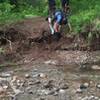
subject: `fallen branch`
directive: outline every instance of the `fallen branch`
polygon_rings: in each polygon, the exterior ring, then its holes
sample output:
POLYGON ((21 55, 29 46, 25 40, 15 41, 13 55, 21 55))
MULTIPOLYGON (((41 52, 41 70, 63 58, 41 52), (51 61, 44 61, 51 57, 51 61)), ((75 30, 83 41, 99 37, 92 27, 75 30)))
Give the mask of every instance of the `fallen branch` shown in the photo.
POLYGON ((12 50, 12 42, 8 39, 4 37, 1 37, 4 39, 9 42, 10 48, 11 52, 12 50))

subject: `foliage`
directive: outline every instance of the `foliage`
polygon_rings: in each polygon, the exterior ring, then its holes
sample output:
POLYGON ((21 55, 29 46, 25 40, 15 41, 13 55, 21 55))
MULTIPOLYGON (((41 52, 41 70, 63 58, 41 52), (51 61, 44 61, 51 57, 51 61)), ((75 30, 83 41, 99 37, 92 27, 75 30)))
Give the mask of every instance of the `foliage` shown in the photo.
MULTIPOLYGON (((14 21, 14 22, 28 17, 41 16, 47 16, 48 9, 47 0, 18 0, 20 1, 14 0, 0 0, 0 23, 10 23, 14 21)), ((83 30, 83 26, 90 24, 92 24, 97 18, 100 22, 100 15, 99 10, 100 12, 100 5, 99 7, 100 1, 100 0, 70 0, 70 1, 71 17, 70 15, 69 20, 72 26, 74 32, 72 33, 79 33, 83 30)), ((98 24, 98 20, 95 24, 95 29, 100 29, 100 24, 98 24)), ((57 0, 57 6, 60 7, 60 0, 57 0)), ((92 35, 87 35, 90 37, 92 35)), ((92 32, 88 33, 90 34, 92 32)))

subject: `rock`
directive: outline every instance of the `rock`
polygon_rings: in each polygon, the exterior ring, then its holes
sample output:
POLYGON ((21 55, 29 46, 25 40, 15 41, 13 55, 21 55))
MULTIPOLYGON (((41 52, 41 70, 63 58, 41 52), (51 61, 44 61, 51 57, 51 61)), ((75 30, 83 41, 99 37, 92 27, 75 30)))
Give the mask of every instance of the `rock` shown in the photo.
POLYGON ((9 73, 2 73, 2 75, 0 76, 5 77, 11 77, 11 74, 9 73))
POLYGON ((82 100, 88 100, 88 96, 85 96, 87 97, 82 98, 82 100))
POLYGON ((81 90, 80 88, 76 90, 76 93, 83 93, 82 88, 81 90))
POLYGON ((80 89, 85 89, 89 87, 89 83, 85 83, 80 85, 80 89))
POLYGON ((95 98, 92 94, 89 98, 88 96, 88 100, 96 100, 93 98, 95 98))
POLYGON ((52 95, 57 96, 58 96, 58 92, 56 92, 52 95))
POLYGON ((46 83, 44 85, 45 88, 49 88, 49 89, 53 88, 53 80, 51 80, 46 83))
POLYGON ((33 91, 31 90, 28 91, 29 94, 33 94, 33 91))
POLYGON ((3 87, 0 86, 0 96, 3 92, 4 94, 4 91, 3 87))
POLYGON ((37 81, 33 83, 34 85, 37 84, 41 84, 41 81, 37 80, 37 81))
POLYGON ((25 74, 25 78, 29 78, 31 76, 29 74, 25 74))
POLYGON ((42 73, 41 72, 38 76, 41 78, 46 78, 48 76, 46 74, 42 73))
POLYGON ((60 93, 65 93, 65 90, 64 89, 60 89, 59 92, 60 93))
POLYGON ((28 82, 28 85, 34 85, 34 83, 32 82, 28 82))
POLYGON ((42 97, 41 99, 40 97, 40 100, 44 100, 46 99, 42 97))
POLYGON ((93 65, 91 68, 94 70, 100 70, 100 66, 98 65, 93 65))
POLYGON ((100 84, 97 84, 96 86, 99 90, 100 88, 100 84))
POLYGON ((94 97, 94 100, 99 100, 99 97, 94 97))
POLYGON ((89 83, 84 83, 84 85, 87 89, 89 87, 89 83))
POLYGON ((39 70, 37 69, 32 70, 36 72, 39 70))
POLYGON ((13 76, 12 81, 11 79, 11 83, 15 83, 13 82, 17 81, 18 77, 17 76, 13 76))
POLYGON ((48 95, 50 94, 50 91, 48 90, 39 90, 37 91, 39 96, 48 95))
POLYGON ((63 85, 59 87, 62 89, 68 89, 68 87, 69 89, 68 84, 63 84, 63 85))
POLYGON ((55 93, 55 91, 51 91, 47 94, 50 95, 54 95, 55 93))
POLYGON ((57 61, 55 60, 50 60, 43 62, 46 64, 50 64, 57 65, 57 61))
POLYGON ((8 88, 8 86, 6 84, 4 87, 3 85, 3 89, 7 90, 8 88))

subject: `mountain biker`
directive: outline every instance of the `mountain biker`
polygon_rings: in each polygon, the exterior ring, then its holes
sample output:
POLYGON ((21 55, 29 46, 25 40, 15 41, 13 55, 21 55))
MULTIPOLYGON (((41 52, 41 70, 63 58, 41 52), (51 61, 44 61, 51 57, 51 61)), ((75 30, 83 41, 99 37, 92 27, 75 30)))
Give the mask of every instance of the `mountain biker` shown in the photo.
POLYGON ((67 24, 67 20, 66 15, 67 9, 65 8, 67 8, 69 4, 69 0, 61 0, 62 8, 64 10, 59 9, 61 10, 56 10, 56 4, 55 0, 48 0, 49 6, 49 14, 50 16, 48 18, 49 26, 51 30, 51 32, 56 39, 57 40, 59 40, 61 36, 60 29, 62 24, 67 24))
POLYGON ((61 30, 60 32, 61 25, 66 25, 67 23, 67 19, 64 14, 62 10, 56 10, 54 13, 53 23, 54 35, 57 40, 59 40, 61 37, 61 30))

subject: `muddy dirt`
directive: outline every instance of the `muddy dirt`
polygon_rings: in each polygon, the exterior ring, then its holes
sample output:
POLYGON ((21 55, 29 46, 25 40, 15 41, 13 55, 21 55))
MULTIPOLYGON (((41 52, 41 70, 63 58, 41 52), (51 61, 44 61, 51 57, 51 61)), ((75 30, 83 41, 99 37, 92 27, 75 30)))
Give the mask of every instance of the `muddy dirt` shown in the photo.
POLYGON ((96 45, 92 44, 93 45, 87 45, 86 41, 82 38, 80 38, 73 36, 67 35, 67 37, 63 34, 62 33, 62 38, 58 41, 54 41, 52 35, 50 35, 50 33, 48 25, 44 18, 37 18, 35 19, 28 19, 18 23, 10 25, 9 27, 3 28, 0 32, 1 33, 0 44, 3 49, 4 50, 6 51, 0 54, 0 68, 1 66, 0 73, 0 100, 100 100, 100 40, 96 41, 95 40, 96 45), (4 34, 5 32, 6 36, 4 34), (9 41, 6 40, 8 39, 9 41))

